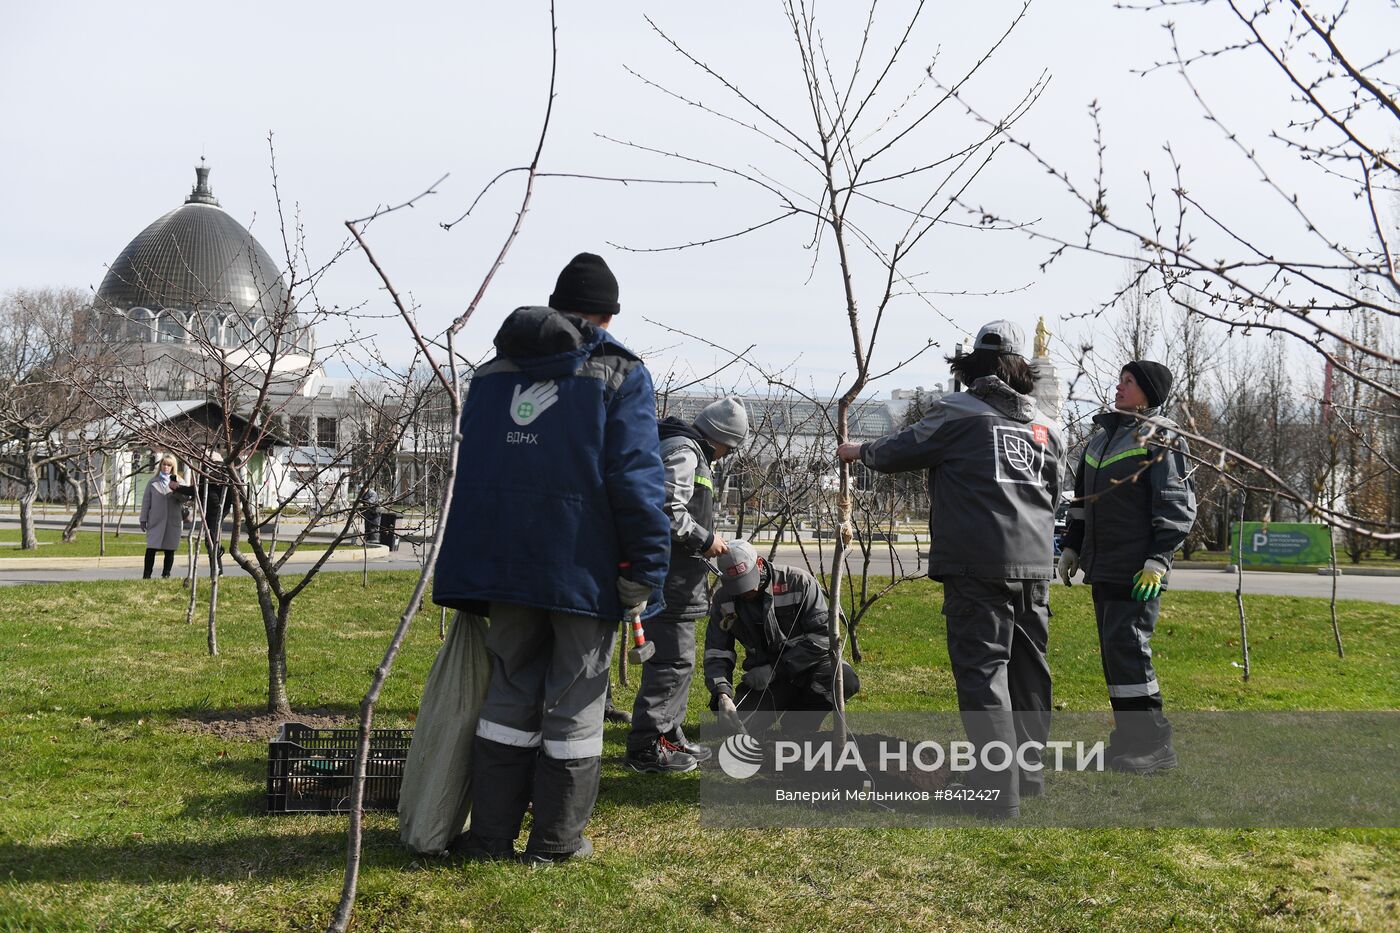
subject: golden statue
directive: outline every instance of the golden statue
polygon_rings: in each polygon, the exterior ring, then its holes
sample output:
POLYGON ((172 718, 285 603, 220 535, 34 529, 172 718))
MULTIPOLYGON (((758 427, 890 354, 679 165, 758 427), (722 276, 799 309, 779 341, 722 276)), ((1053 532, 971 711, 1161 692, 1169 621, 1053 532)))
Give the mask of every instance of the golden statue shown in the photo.
POLYGON ((1048 358, 1049 350, 1049 341, 1051 334, 1045 324, 1043 316, 1039 318, 1035 333, 1034 358, 1048 358))

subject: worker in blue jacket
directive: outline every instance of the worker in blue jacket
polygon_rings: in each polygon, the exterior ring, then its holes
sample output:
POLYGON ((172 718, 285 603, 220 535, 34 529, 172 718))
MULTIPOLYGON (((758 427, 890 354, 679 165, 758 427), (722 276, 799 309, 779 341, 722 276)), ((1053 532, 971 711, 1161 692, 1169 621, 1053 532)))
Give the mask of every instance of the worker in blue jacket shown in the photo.
POLYGON ((510 314, 495 337, 496 356, 474 372, 461 416, 459 457, 450 510, 434 577, 434 600, 440 605, 488 614, 491 681, 477 727, 473 758, 471 829, 453 848, 475 858, 511 858, 525 812, 533 803, 533 826, 523 857, 533 861, 557 861, 591 854, 592 845, 583 835, 598 792, 609 662, 620 618, 641 610, 645 616, 660 609, 670 554, 670 538, 652 380, 643 362, 607 332, 619 307, 617 280, 601 257, 582 252, 563 268, 547 308, 523 307, 510 314))

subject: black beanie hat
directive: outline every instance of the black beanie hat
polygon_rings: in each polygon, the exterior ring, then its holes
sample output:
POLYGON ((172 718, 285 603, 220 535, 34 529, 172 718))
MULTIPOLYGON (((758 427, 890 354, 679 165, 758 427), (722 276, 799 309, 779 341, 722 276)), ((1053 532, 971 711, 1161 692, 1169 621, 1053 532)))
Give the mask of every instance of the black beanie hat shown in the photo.
POLYGON ((1147 398, 1149 406, 1155 408, 1161 406, 1170 392, 1173 379, 1171 371, 1162 364, 1147 360, 1129 362, 1122 369, 1131 373, 1147 398))
POLYGON ((554 291, 549 298, 549 307, 561 311, 582 314, 612 315, 620 312, 618 282, 605 262, 600 256, 587 252, 576 255, 559 274, 554 291))

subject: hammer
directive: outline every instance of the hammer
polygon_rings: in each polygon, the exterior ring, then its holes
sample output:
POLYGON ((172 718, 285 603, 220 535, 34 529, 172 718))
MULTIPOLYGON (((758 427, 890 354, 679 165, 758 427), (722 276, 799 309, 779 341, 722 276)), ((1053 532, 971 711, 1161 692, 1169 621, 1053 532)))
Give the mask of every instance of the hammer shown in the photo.
POLYGON ((641 607, 631 617, 631 626, 634 645, 628 652, 628 659, 631 663, 642 664, 655 654, 655 645, 646 640, 641 618, 641 607))
MULTIPOLYGON (((628 652, 628 661, 640 665, 655 654, 655 646, 646 640, 641 619, 646 603, 636 606, 635 612, 629 616, 630 620, 634 645, 628 652)), ((630 562, 619 562, 619 570, 630 568, 630 562)))

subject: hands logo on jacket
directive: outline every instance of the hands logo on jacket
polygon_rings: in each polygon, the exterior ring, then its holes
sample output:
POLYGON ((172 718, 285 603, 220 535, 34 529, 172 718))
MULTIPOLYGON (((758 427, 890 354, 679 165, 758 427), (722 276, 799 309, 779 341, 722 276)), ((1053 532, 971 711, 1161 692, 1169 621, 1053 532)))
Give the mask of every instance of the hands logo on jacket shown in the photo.
POLYGON ((534 383, 527 389, 522 390, 520 386, 515 387, 512 395, 510 412, 512 420, 518 425, 523 427, 530 424, 558 400, 558 386, 552 379, 534 383))

